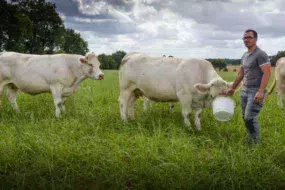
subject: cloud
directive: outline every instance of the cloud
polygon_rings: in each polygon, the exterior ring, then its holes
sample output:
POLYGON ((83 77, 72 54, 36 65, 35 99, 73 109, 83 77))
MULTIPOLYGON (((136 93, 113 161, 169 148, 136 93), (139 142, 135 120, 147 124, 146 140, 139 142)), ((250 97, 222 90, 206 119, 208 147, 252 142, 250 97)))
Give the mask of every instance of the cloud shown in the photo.
POLYGON ((66 27, 72 28, 81 33, 84 39, 88 41, 90 50, 95 52, 104 53, 111 53, 116 50, 133 51, 139 51, 148 53, 159 56, 164 54, 179 57, 196 57, 209 58, 220 57, 239 58, 246 49, 245 48, 241 39, 244 31, 249 28, 255 29, 259 33, 258 45, 270 54, 282 50, 284 42, 284 35, 285 22, 283 22, 285 14, 285 1, 281 0, 191 0, 187 1, 183 0, 56 0, 49 0, 56 3, 57 10, 65 21, 66 27))
POLYGON ((123 34, 127 34, 132 33, 137 31, 137 28, 135 24, 131 23, 118 22, 118 21, 111 19, 92 19, 88 18, 72 17, 66 17, 65 22, 66 27, 68 28, 72 28, 79 32, 88 31, 92 31, 95 35, 102 36, 116 35, 123 34))

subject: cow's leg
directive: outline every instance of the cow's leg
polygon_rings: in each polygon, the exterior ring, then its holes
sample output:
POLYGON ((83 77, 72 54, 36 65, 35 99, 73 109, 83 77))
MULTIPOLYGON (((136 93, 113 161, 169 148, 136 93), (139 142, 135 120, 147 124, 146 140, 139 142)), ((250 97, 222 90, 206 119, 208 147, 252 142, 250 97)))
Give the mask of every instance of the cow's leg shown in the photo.
POLYGON ((65 102, 67 98, 68 97, 62 97, 61 108, 62 111, 65 115, 66 113, 65 102))
POLYGON ((280 80, 276 80, 277 94, 277 103, 280 108, 281 108, 285 107, 283 105, 283 99, 282 101, 283 97, 282 97, 284 94, 284 90, 285 86, 283 86, 281 80, 279 79, 280 80))
POLYGON ((127 121, 127 117, 126 115, 128 103, 129 100, 132 92, 133 91, 129 89, 125 89, 123 90, 122 91, 121 89, 119 98, 120 112, 122 120, 127 121))
POLYGON ((2 102, 1 101, 2 97, 3 89, 5 85, 4 83, 0 83, 0 109, 2 106, 2 102))
POLYGON ((137 99, 137 97, 136 97, 134 92, 132 92, 128 102, 128 117, 133 120, 135 119, 134 116, 134 108, 135 102, 137 99))
POLYGON ((147 97, 143 97, 144 101, 144 111, 147 111, 148 107, 150 107, 150 109, 152 104, 151 99, 150 101, 147 97))
POLYGON ((201 108, 197 108, 196 110, 195 108, 195 127, 197 131, 200 131, 201 129, 200 118, 200 114, 202 110, 201 108))
POLYGON ((2 81, 1 78, 1 72, 0 75, 0 109, 2 106, 2 101, 1 103, 2 95, 3 91, 5 86, 10 82, 6 81, 2 81))
POLYGON ((192 102, 192 98, 190 93, 178 93, 178 98, 180 102, 182 109, 182 114, 184 118, 184 122, 186 126, 187 126, 190 131, 191 129, 191 124, 188 118, 188 117, 192 110, 191 106, 192 102))
POLYGON ((60 115, 60 108, 62 104, 62 100, 61 91, 60 85, 53 85, 49 88, 51 88, 52 95, 54 100, 55 108, 56 109, 55 112, 55 116, 58 118, 60 115))
POLYGON ((284 90, 281 91, 281 89, 277 95, 278 101, 278 105, 281 109, 282 108, 284 107, 283 102, 283 100, 284 90))
POLYGON ((10 103, 12 107, 15 111, 19 111, 19 109, 16 101, 18 89, 14 84, 10 84, 6 86, 8 87, 6 96, 10 103))
POLYGON ((277 92, 277 102, 279 107, 282 108, 284 107, 283 102, 283 97, 285 89, 285 86, 281 84, 283 83, 280 82, 280 80, 276 80, 277 92))
POLYGON ((173 112, 174 104, 175 103, 170 102, 169 104, 170 112, 172 113, 173 112))

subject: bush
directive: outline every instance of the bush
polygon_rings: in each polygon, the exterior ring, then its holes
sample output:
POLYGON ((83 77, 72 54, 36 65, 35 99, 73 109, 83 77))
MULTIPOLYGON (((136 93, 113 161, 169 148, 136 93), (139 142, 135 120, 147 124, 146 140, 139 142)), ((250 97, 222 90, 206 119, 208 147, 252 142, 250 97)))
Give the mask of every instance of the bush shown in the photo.
POLYGON ((281 57, 285 57, 285 51, 278 51, 277 55, 272 57, 271 62, 271 64, 274 68, 276 65, 277 60, 281 58, 281 57))

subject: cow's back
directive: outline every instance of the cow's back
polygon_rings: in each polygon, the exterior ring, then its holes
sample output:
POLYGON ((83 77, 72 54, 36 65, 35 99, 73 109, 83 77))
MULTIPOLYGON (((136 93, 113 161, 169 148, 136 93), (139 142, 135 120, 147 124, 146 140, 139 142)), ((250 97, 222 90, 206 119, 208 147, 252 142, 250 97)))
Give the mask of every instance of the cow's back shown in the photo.
POLYGON ((60 83, 64 85, 72 84, 74 76, 72 76, 72 72, 70 72, 70 66, 73 64, 78 64, 79 59, 80 55, 67 55, 63 54, 51 55, 40 55, 24 54, 12 52, 4 52, 0 57, 0 70, 2 77, 4 76, 6 80, 18 87, 21 90, 27 93, 34 94, 50 91, 50 85, 54 83, 60 83))
POLYGON ((24 54, 12 52, 4 52, 0 57, 0 67, 6 66, 7 67, 13 70, 11 71, 15 73, 20 73, 24 72, 27 73, 31 72, 44 75, 49 74, 58 68, 69 67, 70 65, 75 63, 75 64, 79 61, 80 55, 57 54, 55 55, 42 55, 24 54))
POLYGON ((195 58, 187 59, 174 58, 164 57, 153 57, 145 54, 139 53, 129 53, 123 58, 122 63, 120 69, 120 74, 130 79, 135 78, 136 81, 140 77, 146 77, 146 76, 157 79, 162 78, 165 80, 175 80, 179 77, 183 76, 186 80, 190 80, 194 82, 205 82, 203 83, 209 82, 208 79, 214 78, 218 76, 211 63, 203 59, 199 59, 195 58))
POLYGON ((176 73, 175 72, 179 65, 180 61, 180 60, 176 58, 168 59, 170 58, 160 57, 152 57, 145 54, 139 53, 129 53, 123 58, 122 63, 120 69, 120 78, 124 77, 125 78, 134 82, 138 82, 138 80, 147 80, 147 78, 151 79, 152 80, 156 79, 156 80, 175 77, 176 73))

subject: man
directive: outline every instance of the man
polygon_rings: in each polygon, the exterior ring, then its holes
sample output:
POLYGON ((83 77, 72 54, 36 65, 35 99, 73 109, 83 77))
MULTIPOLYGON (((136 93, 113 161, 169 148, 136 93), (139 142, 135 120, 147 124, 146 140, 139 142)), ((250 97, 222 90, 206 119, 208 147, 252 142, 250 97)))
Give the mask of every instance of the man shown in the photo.
POLYGON ((270 76, 271 71, 270 62, 268 57, 266 53, 259 48, 256 44, 258 36, 256 31, 250 29, 246 30, 243 36, 243 41, 248 50, 248 51, 244 53, 241 59, 241 63, 242 65, 239 72, 236 77, 234 82, 232 86, 228 88, 227 95, 233 95, 238 84, 244 79, 244 85, 240 94, 243 119, 246 126, 247 133, 247 137, 244 141, 248 143, 251 142, 258 144, 260 139, 259 125, 258 120, 258 115, 262 107, 263 103, 266 93, 266 87, 268 83, 270 76))

